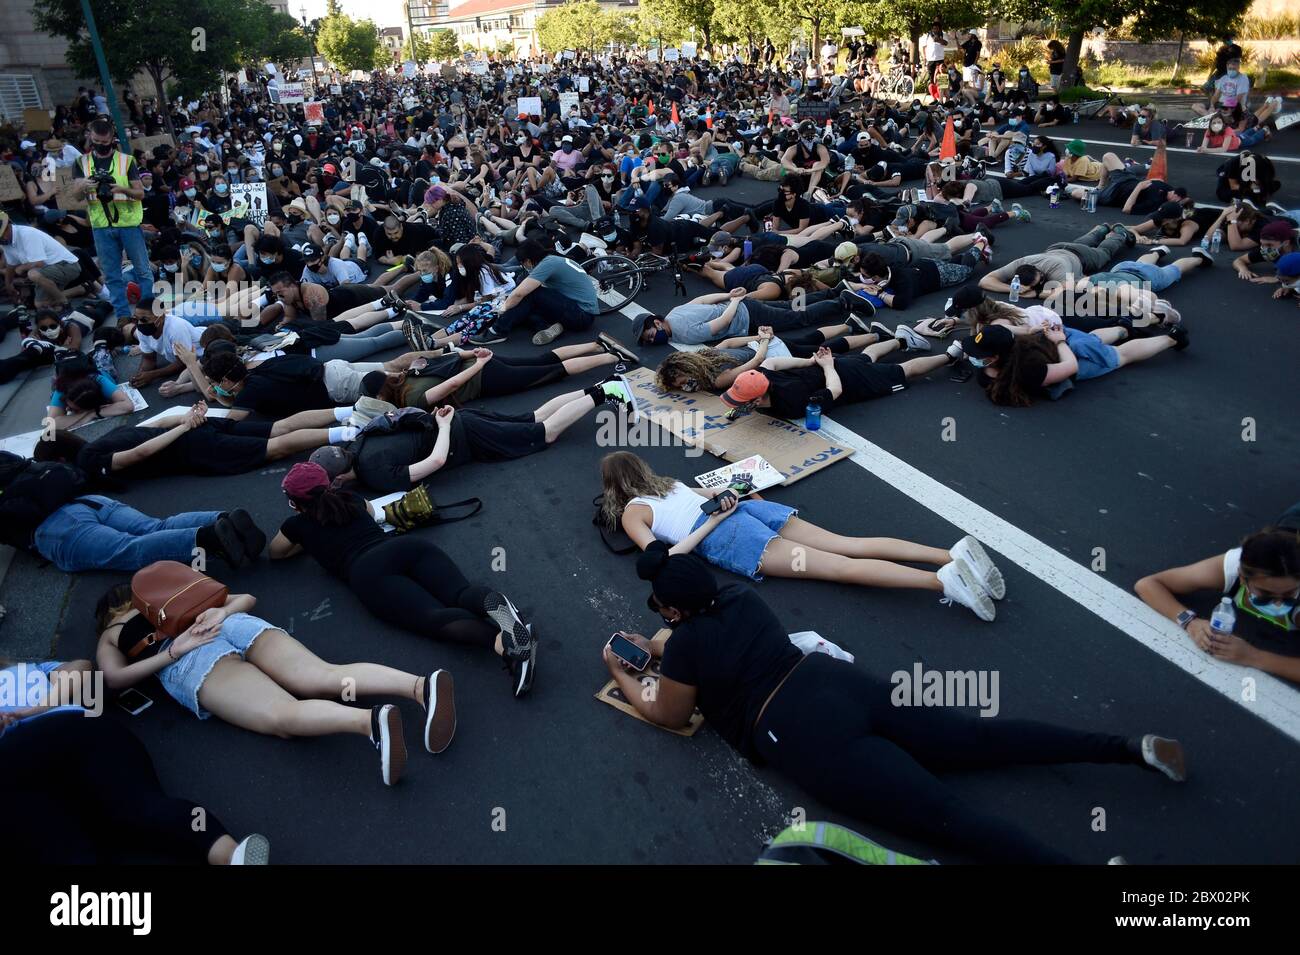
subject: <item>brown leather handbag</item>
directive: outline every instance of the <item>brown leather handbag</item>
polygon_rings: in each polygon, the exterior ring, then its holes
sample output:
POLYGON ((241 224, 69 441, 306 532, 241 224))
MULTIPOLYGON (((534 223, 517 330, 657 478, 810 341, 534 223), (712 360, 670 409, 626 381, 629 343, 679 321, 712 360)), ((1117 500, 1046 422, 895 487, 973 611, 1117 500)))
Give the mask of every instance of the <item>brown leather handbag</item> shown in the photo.
POLYGON ((128 658, 135 658, 152 645, 178 636, 191 626, 202 612, 211 608, 224 606, 229 594, 226 586, 184 564, 174 561, 158 561, 141 569, 131 578, 132 605, 155 626, 156 631, 125 651, 128 658))

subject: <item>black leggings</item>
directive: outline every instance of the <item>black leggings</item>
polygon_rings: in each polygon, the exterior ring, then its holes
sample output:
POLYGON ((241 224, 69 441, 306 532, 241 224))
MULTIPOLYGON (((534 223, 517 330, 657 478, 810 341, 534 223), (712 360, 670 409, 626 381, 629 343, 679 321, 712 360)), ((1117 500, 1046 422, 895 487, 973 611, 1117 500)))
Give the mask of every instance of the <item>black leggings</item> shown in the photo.
POLYGON ((190 864, 203 864, 213 843, 229 833, 215 816, 186 799, 170 797, 163 791, 148 753, 136 736, 110 716, 89 718, 71 710, 24 721, 0 737, 0 766, 4 766, 4 783, 0 788, 0 817, 8 820, 6 840, 13 857, 40 864, 94 864, 114 860, 124 853, 163 853, 190 864), (203 831, 194 831, 198 818, 203 820, 203 831))
POLYGON ((480 398, 489 398, 513 394, 551 383, 567 376, 561 360, 553 351, 537 356, 505 358, 497 354, 485 365, 479 375, 481 384, 480 398))
POLYGON ((761 757, 829 806, 897 832, 956 849, 984 863, 1070 863, 1070 858, 1042 843, 1016 825, 967 804, 930 771, 982 769, 995 766, 1078 762, 1143 764, 1122 736, 1086 733, 1038 722, 960 715, 945 707, 901 707, 891 703, 892 685, 853 666, 816 652, 807 656, 772 699, 754 731, 752 740, 761 757))
POLYGON ((1013 199, 1028 196, 1041 195, 1046 188, 1057 180, 1053 174, 1043 173, 1019 179, 1015 179, 1008 177, 997 180, 1004 199, 1013 199))
POLYGON ((484 604, 490 588, 470 584, 450 557, 434 544, 420 538, 407 536, 385 541, 356 558, 349 576, 349 584, 367 609, 378 618, 400 629, 443 641, 492 647, 499 629, 485 617, 484 604))
POLYGON ((786 333, 781 336, 781 340, 787 347, 792 356, 800 358, 808 358, 813 357, 818 349, 824 347, 836 354, 847 354, 850 350, 847 340, 843 337, 835 337, 829 340, 825 339, 819 330, 814 329, 786 333))

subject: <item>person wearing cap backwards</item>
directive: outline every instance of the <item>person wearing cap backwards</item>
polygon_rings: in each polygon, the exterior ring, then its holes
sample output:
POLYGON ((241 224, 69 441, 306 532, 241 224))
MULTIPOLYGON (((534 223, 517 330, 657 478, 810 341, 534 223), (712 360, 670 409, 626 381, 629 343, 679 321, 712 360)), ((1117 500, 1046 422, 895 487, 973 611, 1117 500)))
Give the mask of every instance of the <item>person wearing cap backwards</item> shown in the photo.
MULTIPOLYGON (((401 630, 444 642, 492 649, 509 672, 513 696, 522 698, 530 689, 534 678, 537 642, 533 626, 524 622, 512 602, 497 590, 469 582, 452 558, 426 538, 415 535, 387 535, 378 523, 385 518, 382 509, 353 492, 339 488, 329 472, 350 467, 340 449, 320 449, 309 462, 295 464, 281 484, 294 515, 285 520, 270 544, 269 555, 275 561, 307 552, 328 572, 344 581, 373 616, 401 630)), ((435 685, 440 699, 451 705, 452 686, 450 674, 440 670, 444 678, 435 685)), ((430 752, 439 752, 449 743, 455 728, 454 709, 442 734, 444 743, 430 752)))
POLYGON ((98 262, 118 320, 130 318, 130 307, 126 297, 126 283, 122 273, 122 257, 130 259, 134 276, 150 276, 152 272, 147 248, 141 226, 143 219, 143 189, 136 164, 132 156, 115 148, 115 131, 109 120, 95 119, 89 124, 88 131, 91 152, 81 157, 75 165, 81 177, 73 182, 72 188, 86 197, 88 214, 98 262), (99 185, 91 176, 111 177, 111 199, 106 202, 98 198, 99 185))
POLYGON ((892 538, 857 538, 838 535, 799 517, 795 509, 754 496, 738 503, 724 490, 705 491, 657 474, 638 455, 623 451, 606 455, 601 462, 603 500, 599 517, 610 531, 621 527, 646 554, 664 547, 671 555, 693 553, 724 569, 760 582, 765 575, 786 578, 821 580, 858 586, 929 590, 966 607, 987 623, 995 619, 994 601, 1006 595, 1002 576, 974 537, 965 537, 949 551, 892 538), (720 509, 709 515, 702 510, 707 500, 724 495, 720 509), (899 561, 939 567, 938 571, 920 570, 899 561))
POLYGON ((354 261, 328 255, 320 248, 307 243, 298 250, 304 261, 304 268, 299 277, 300 283, 318 285, 328 290, 335 289, 342 285, 355 285, 365 283, 367 276, 365 271, 354 261))
POLYGON ((980 718, 946 709, 898 706, 896 681, 825 653, 802 654, 787 636, 788 628, 748 584, 735 583, 720 587, 703 561, 655 542, 638 558, 637 576, 652 583, 647 605, 664 620, 669 632, 650 640, 637 633, 623 634, 662 662, 656 694, 642 693, 639 674, 628 671, 606 646, 601 657, 625 697, 648 722, 675 730, 686 725, 696 707, 729 745, 755 764, 770 766, 836 811, 987 864, 1061 864, 1075 861, 1019 826, 966 802, 934 773, 966 769, 995 769, 1015 764, 1107 763, 1142 767, 1181 782, 1185 777, 1185 754, 1179 741, 1149 734, 1125 738, 1034 721, 980 718))

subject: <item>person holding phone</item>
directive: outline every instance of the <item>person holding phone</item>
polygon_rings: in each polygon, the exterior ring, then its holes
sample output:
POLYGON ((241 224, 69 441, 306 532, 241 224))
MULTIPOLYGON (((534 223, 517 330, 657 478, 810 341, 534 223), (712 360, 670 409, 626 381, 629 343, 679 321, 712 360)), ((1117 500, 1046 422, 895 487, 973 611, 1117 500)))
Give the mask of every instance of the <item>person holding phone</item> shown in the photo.
POLYGON ((348 706, 335 700, 345 682, 355 687, 356 696, 387 695, 415 701, 425 709, 424 746, 431 753, 440 753, 450 744, 456 723, 451 673, 439 669, 424 677, 372 663, 328 664, 283 630, 251 614, 257 599, 249 594, 230 595, 222 606, 204 610, 180 636, 141 646, 156 629, 134 606, 131 584, 121 583, 109 588, 100 598, 94 611, 99 633, 96 658, 107 688, 120 691, 156 675, 169 695, 201 720, 214 715, 242 729, 285 738, 348 733, 366 736, 379 752, 384 785, 396 785, 407 761, 400 711, 390 703, 367 708, 348 706))
POLYGON ((892 681, 822 653, 801 654, 777 616, 746 583, 719 587, 708 567, 695 555, 677 553, 657 540, 637 560, 637 576, 652 583, 647 605, 661 616, 669 632, 650 641, 636 633, 620 634, 627 642, 661 661, 661 675, 655 692, 649 695, 608 642, 601 650, 604 662, 626 700, 649 722, 673 729, 686 725, 696 707, 732 747, 752 762, 770 765, 833 809, 986 863, 1057 864, 1075 861, 1025 829, 966 802, 933 773, 1017 765, 1083 762, 1137 765, 1181 782, 1186 774, 1183 748, 1178 741, 1150 734, 1127 737, 1024 720, 982 719, 945 709, 895 706, 892 681))
POLYGON ((611 530, 621 527, 643 552, 662 542, 675 554, 695 553, 716 566, 758 582, 765 575, 822 580, 865 586, 932 590, 975 613, 980 619, 991 622, 995 617, 994 601, 1006 595, 1004 577, 975 538, 966 535, 948 551, 893 538, 855 538, 833 533, 799 517, 796 509, 757 497, 739 502, 733 492, 702 490, 654 473, 641 458, 624 450, 606 455, 601 462, 603 497, 601 518, 611 530), (703 505, 721 495, 721 504, 711 513, 703 512, 703 505), (902 561, 938 567, 935 571, 906 566, 902 561))

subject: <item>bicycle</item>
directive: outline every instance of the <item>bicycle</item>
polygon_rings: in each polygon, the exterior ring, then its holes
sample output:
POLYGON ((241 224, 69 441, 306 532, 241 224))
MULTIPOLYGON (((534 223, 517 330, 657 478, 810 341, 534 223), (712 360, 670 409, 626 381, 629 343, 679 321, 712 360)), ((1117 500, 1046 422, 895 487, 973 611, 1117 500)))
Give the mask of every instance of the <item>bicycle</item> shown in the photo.
POLYGON ((877 95, 901 100, 913 96, 918 90, 918 82, 915 75, 915 69, 909 65, 897 64, 892 66, 883 76, 877 87, 877 95))
POLYGON ((680 255, 664 256, 646 252, 633 259, 623 254, 612 253, 591 257, 581 265, 594 282, 599 303, 599 314, 608 314, 620 310, 641 292, 648 276, 673 268, 675 292, 684 296, 686 292, 682 272, 680 255))
POLYGON ((1080 118, 1095 118, 1110 106, 1124 107, 1128 105, 1121 96, 1104 87, 1099 87, 1093 91, 1103 94, 1100 98, 1076 102, 1071 107, 1080 118))

